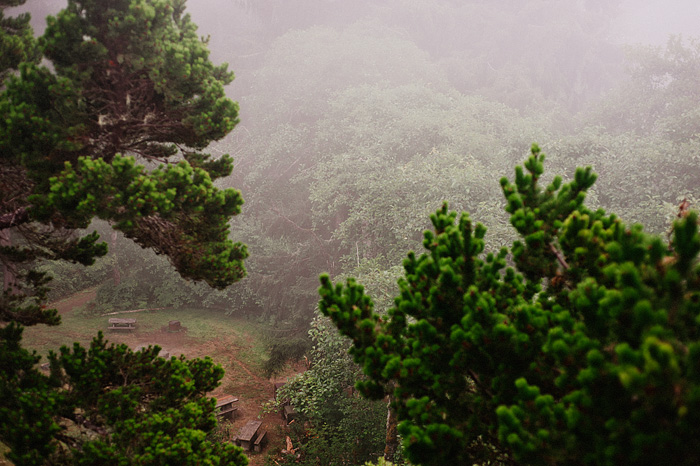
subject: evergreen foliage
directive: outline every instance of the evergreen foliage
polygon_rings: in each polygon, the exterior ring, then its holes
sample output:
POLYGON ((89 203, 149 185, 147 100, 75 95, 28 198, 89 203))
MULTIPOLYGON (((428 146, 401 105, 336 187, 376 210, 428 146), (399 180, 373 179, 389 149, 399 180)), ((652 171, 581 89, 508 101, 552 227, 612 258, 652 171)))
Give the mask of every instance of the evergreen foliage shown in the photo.
POLYGON ((0 83, 5 80, 10 71, 17 68, 21 62, 32 61, 38 58, 37 50, 33 41, 33 33, 29 23, 30 18, 28 14, 23 14, 16 17, 5 17, 3 9, 18 6, 24 4, 26 0, 0 0, 0 83))
MULTIPOLYGON (((239 212, 243 200, 236 189, 219 189, 212 183, 232 171, 232 160, 227 154, 215 160, 200 151, 210 143, 225 136, 238 123, 238 106, 224 95, 224 86, 234 78, 225 66, 215 66, 209 61, 206 41, 200 39, 181 0, 126 0, 115 2, 74 0, 55 17, 49 17, 46 32, 37 42, 42 54, 53 63, 52 70, 28 59, 19 64, 19 72, 8 79, 0 100, 0 163, 3 185, 0 207, 0 230, 6 238, 0 251, 14 285, 12 294, 41 300, 40 291, 31 291, 42 283, 26 275, 27 266, 38 259, 66 260, 87 265, 106 253, 106 244, 98 242, 98 234, 76 235, 76 229, 85 229, 94 216, 112 222, 113 226, 142 246, 166 255, 180 274, 189 279, 204 281, 214 288, 223 288, 245 276, 246 246, 230 241, 228 220, 239 212)), ((22 314, 7 293, 0 310, 5 319, 20 320, 22 314)), ((27 51, 37 44, 27 39, 27 51)), ((42 320, 50 323, 52 316, 47 314, 42 320)), ((36 319, 28 318, 24 323, 36 323, 36 319)))
POLYGON ((210 440, 206 434, 216 426, 214 400, 205 395, 218 385, 224 370, 208 358, 187 360, 183 357, 166 359, 157 356, 161 348, 155 346, 134 352, 125 345, 108 345, 100 333, 87 349, 76 343, 72 348, 63 346, 58 354, 50 354, 50 375, 44 375, 35 368, 39 357, 20 347, 22 328, 12 323, 0 330, 0 363, 3 369, 0 387, 0 440, 11 448, 8 457, 15 465, 74 464, 122 465, 153 464, 182 465, 244 465, 248 463, 241 449, 230 444, 210 440))
MULTIPOLYGON (((222 87, 234 78, 224 67, 212 66, 205 42, 196 35, 196 27, 184 12, 185 0, 73 0, 54 18, 49 18, 45 35, 35 42, 26 16, 10 19, 0 16, 0 76, 3 80, 0 97, 0 260, 4 282, 0 314, 0 441, 10 449, 6 456, 16 465, 71 464, 128 465, 132 464, 209 465, 247 465, 242 449, 207 437, 216 424, 214 400, 205 395, 218 385, 224 370, 209 359, 160 358, 158 346, 133 353, 126 345, 108 345, 100 333, 87 349, 78 344, 49 355, 50 375, 43 375, 37 367, 40 356, 21 347, 22 325, 60 324, 58 313, 44 305, 49 289, 45 261, 65 261, 89 266, 108 249, 96 233, 82 232, 94 217, 106 220, 138 244, 167 256, 182 276, 221 289, 243 277, 246 246, 229 240, 228 220, 240 211, 242 200, 237 190, 216 188, 213 181, 231 173, 232 159, 227 155, 215 160, 200 151, 229 132, 237 122, 238 105, 226 98, 222 87), (39 52, 53 64, 50 69, 38 63, 39 52)), ((19 0, 2 0, 0 8, 21 4, 19 0)))
POLYGON ((413 462, 424 465, 469 464, 487 461, 540 465, 619 465, 698 464, 696 442, 700 417, 698 338, 700 307, 700 239, 697 214, 683 210, 675 223, 670 244, 643 232, 641 225, 626 226, 616 216, 584 207, 586 193, 596 179, 590 168, 577 170, 574 179, 565 185, 558 176, 546 188, 541 186, 544 156, 535 145, 529 159, 516 170, 515 182, 500 180, 513 225, 522 239, 496 253, 482 254, 486 230, 463 213, 459 218, 445 206, 430 217, 435 231, 424 233, 425 254, 410 253, 404 262, 405 276, 399 280, 400 293, 386 317, 374 313, 372 300, 354 279, 335 285, 322 275, 320 308, 354 344, 350 351, 369 379, 358 383, 358 390, 372 398, 380 398, 392 390, 407 457, 413 462))

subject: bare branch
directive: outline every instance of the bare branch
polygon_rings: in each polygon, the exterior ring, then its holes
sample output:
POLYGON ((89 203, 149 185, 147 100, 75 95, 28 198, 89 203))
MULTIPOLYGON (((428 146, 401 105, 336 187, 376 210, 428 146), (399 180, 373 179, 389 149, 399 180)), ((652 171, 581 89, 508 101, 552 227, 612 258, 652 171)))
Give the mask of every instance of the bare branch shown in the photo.
POLYGON ((564 270, 568 270, 570 267, 561 253, 553 244, 549 244, 550 251, 555 255, 559 263, 562 267, 564 270))
POLYGON ((28 208, 26 207, 21 207, 11 212, 7 213, 0 216, 0 230, 11 228, 21 225, 29 221, 28 208))

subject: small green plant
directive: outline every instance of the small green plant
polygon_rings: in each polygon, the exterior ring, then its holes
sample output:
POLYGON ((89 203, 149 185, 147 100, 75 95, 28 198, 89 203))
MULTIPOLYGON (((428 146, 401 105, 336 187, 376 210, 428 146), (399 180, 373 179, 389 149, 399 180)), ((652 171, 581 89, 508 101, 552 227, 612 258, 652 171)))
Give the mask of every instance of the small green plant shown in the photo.
POLYGON ((382 457, 379 457, 376 462, 365 462, 363 466, 394 466, 394 463, 387 461, 382 457))
POLYGON ((208 438, 213 442, 220 443, 231 442, 235 435, 238 429, 236 427, 234 422, 225 420, 223 421, 219 421, 215 429, 214 429, 208 434, 208 438))

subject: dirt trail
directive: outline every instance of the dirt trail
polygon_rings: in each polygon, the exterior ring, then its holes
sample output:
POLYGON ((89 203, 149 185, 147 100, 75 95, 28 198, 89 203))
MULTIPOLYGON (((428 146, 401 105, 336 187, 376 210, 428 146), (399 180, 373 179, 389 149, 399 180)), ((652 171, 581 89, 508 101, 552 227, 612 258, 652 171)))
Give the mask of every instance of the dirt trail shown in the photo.
POLYGON ((255 379, 260 383, 266 383, 269 381, 265 381, 261 378, 251 372, 241 361, 236 358, 232 356, 230 361, 234 362, 241 367, 246 374, 255 379))
POLYGON ((272 380, 259 376, 237 355, 246 347, 238 347, 229 344, 225 340, 219 339, 207 343, 197 349, 206 353, 198 356, 208 355, 223 366, 226 371, 222 384, 213 392, 211 396, 220 396, 226 394, 234 395, 239 398, 237 415, 231 426, 232 435, 236 435, 242 426, 252 420, 262 420, 261 430, 267 431, 268 445, 263 453, 249 453, 250 466, 262 466, 267 453, 274 450, 279 451, 283 446, 284 438, 279 433, 284 423, 279 413, 263 413, 263 408, 273 399, 273 384, 279 380, 272 380))
POLYGON ((65 315, 76 309, 80 308, 89 302, 95 299, 97 288, 89 288, 91 289, 84 290, 69 297, 50 304, 49 307, 55 307, 61 315, 65 315))

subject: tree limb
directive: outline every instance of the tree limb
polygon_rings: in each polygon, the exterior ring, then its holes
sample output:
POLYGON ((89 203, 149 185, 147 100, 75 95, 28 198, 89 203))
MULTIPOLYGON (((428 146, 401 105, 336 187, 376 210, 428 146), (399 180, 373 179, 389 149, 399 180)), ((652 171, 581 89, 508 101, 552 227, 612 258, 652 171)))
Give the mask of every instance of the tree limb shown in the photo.
POLYGON ((25 206, 16 209, 12 212, 0 215, 0 230, 2 230, 15 227, 22 224, 29 222, 28 208, 25 206))
POLYGON ((567 263, 565 259, 559 250, 556 249, 553 244, 550 243, 549 246, 550 250, 556 257, 559 263, 562 267, 564 270, 568 270, 570 267, 567 263))

